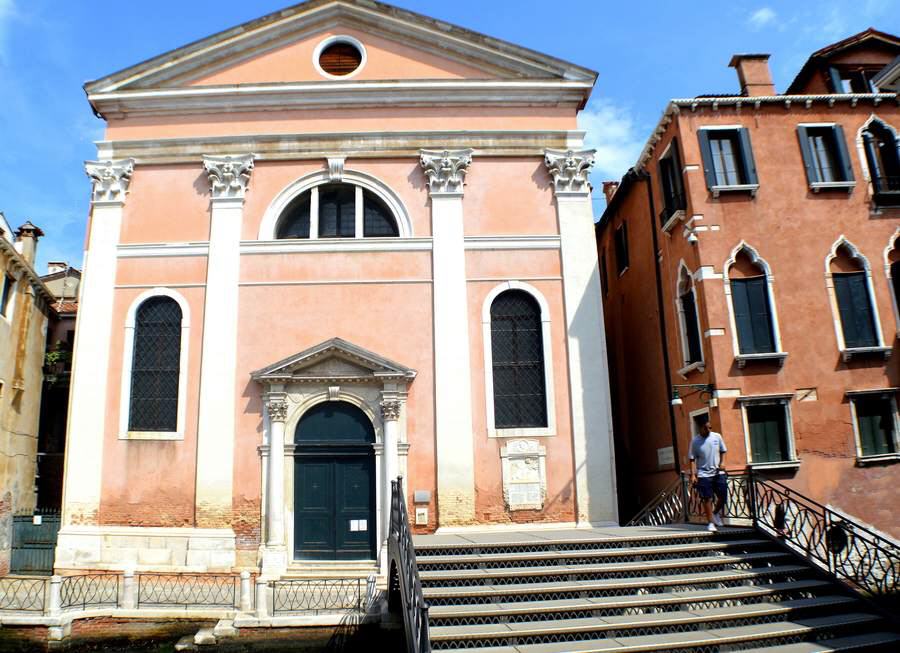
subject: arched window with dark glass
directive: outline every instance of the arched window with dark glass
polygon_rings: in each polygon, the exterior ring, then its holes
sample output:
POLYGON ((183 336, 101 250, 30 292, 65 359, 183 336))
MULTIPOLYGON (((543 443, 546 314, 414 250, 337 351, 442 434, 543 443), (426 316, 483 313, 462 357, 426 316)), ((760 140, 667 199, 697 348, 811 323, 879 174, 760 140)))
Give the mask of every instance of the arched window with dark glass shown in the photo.
POLYGON ((830 268, 845 346, 847 349, 878 346, 878 340, 869 277, 861 259, 847 244, 841 244, 830 263, 830 268))
POLYGON ((757 262, 753 260, 746 249, 742 249, 736 256, 734 262, 728 271, 730 289, 740 354, 772 353, 776 351, 774 321, 771 308, 770 290, 766 273, 757 262))
POLYGON ((398 223, 385 201, 372 191, 349 183, 330 183, 314 187, 302 194, 288 205, 278 222, 275 232, 277 239, 388 237, 399 237, 398 223))
POLYGON ((129 431, 164 432, 173 432, 177 430, 179 382, 181 351, 181 334, 182 312, 178 302, 168 296, 150 297, 140 305, 136 312, 130 394, 129 431))
POLYGON ((695 291, 692 278, 687 269, 682 267, 677 288, 678 294, 678 304, 680 324, 682 333, 683 355, 685 365, 689 365, 702 362, 702 347, 700 336, 699 319, 695 291))
POLYGON ((894 131, 881 121, 876 119, 871 122, 862 132, 864 147, 874 194, 874 199, 878 204, 895 206, 900 204, 900 144, 894 131))
POLYGON ((541 309, 534 297, 524 290, 506 290, 495 298, 490 308, 491 330, 491 341, 495 428, 520 428, 547 427, 547 417, 545 371, 542 330, 541 309))

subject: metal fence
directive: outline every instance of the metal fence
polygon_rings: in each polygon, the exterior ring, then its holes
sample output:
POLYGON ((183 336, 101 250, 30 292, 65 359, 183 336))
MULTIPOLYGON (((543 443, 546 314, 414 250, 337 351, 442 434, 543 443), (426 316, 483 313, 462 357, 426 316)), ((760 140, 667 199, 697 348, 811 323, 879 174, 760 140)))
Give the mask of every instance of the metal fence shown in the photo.
POLYGON ((373 576, 368 579, 358 578, 332 579, 297 579, 273 581, 269 583, 272 590, 272 614, 314 614, 341 612, 364 612, 374 591, 375 580, 373 576))
POLYGON ((102 573, 67 576, 62 577, 60 584, 60 608, 64 610, 77 608, 82 609, 112 606, 116 608, 119 604, 120 598, 121 575, 111 573, 102 573))
POLYGON ((137 608, 146 607, 236 607, 240 588, 240 576, 228 574, 137 574, 137 589, 136 600, 137 608))
POLYGON ((49 578, 22 578, 0 577, 0 611, 12 611, 43 612, 47 604, 47 598, 49 578))

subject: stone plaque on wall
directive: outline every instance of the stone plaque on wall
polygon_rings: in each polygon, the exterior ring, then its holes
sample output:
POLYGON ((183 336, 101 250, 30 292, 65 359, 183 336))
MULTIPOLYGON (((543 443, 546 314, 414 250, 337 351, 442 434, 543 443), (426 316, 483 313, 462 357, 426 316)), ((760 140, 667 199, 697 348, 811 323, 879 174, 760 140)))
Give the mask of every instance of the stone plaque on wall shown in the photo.
POLYGON ((546 471, 545 462, 546 450, 535 440, 509 440, 501 450, 504 497, 508 510, 542 509, 546 492, 546 471))

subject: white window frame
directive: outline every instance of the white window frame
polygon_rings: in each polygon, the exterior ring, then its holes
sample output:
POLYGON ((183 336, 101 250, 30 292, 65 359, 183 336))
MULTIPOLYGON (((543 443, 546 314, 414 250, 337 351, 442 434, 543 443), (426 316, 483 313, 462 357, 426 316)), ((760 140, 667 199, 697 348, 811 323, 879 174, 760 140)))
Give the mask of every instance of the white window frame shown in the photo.
POLYGON ((550 437, 556 435, 555 394, 553 378, 553 357, 551 331, 551 322, 549 305, 544 296, 537 288, 527 283, 516 280, 508 280, 492 288, 484 299, 482 310, 482 328, 484 360, 486 417, 487 436, 494 438, 527 437, 550 437), (542 339, 547 423, 547 427, 497 428, 495 422, 491 327, 490 309, 495 299, 502 293, 509 290, 521 290, 532 296, 537 302, 540 308, 542 331, 542 339))
MULTIPOLYGON (((378 238, 365 239, 370 241, 386 240, 395 241, 399 238, 413 238, 412 222, 408 211, 400 197, 384 182, 367 173, 335 166, 335 170, 325 169, 308 174, 292 182, 277 194, 265 211, 258 234, 258 240, 279 242, 275 236, 279 220, 292 201, 307 191, 316 191, 311 194, 310 213, 310 235, 308 240, 320 240, 337 243, 363 238, 362 229, 356 231, 353 238, 338 238, 318 239, 318 220, 313 218, 318 215, 318 187, 330 183, 346 183, 357 187, 357 198, 363 189, 368 190, 385 202, 392 214, 398 228, 398 237, 378 238)), ((356 225, 360 224, 362 216, 362 204, 357 201, 356 225)))
POLYGON ((731 330, 734 355, 739 368, 743 368, 748 361, 759 360, 777 360, 782 366, 788 354, 782 350, 781 337, 773 286, 774 278, 769 265, 759 254, 757 250, 742 239, 739 244, 732 250, 730 257, 723 266, 723 284, 731 330), (772 321, 773 336, 775 351, 770 353, 750 354, 742 354, 740 350, 739 336, 733 303, 730 270, 741 252, 746 252, 752 263, 763 270, 766 279, 767 299, 772 321))
POLYGON ((11 285, 9 292, 9 299, 6 312, 5 314, 0 313, 0 318, 12 325, 16 307, 17 285, 21 279, 21 275, 17 275, 4 270, 0 271, 3 275, 3 283, 11 285))
MULTIPOLYGON (((759 188, 759 183, 755 184, 720 185, 716 184, 710 189, 714 198, 718 198, 721 192, 742 191, 749 191, 754 198, 759 188)), ((699 127, 697 131, 705 131, 709 132, 718 131, 731 131, 743 129, 749 129, 744 125, 736 124, 734 125, 716 125, 699 127)))
POLYGON ((679 263, 674 297, 676 313, 678 317, 682 357, 682 368, 678 370, 678 374, 684 377, 694 370, 704 371, 706 366, 701 324, 699 303, 694 276, 682 258, 679 263), (700 361, 689 362, 689 346, 686 327, 687 323, 681 300, 682 272, 690 280, 691 290, 694 296, 695 315, 699 337, 700 349, 700 361))
POLYGON ((748 466, 758 469, 796 468, 800 466, 800 461, 797 455, 793 422, 793 413, 791 402, 794 396, 793 394, 783 394, 779 395, 753 395, 737 397, 740 404, 747 462, 748 466), (753 463, 753 456, 747 408, 760 405, 781 405, 785 412, 786 439, 788 459, 783 461, 753 463))
POLYGON ((891 348, 885 346, 878 308, 875 296, 871 268, 867 258, 861 253, 857 247, 842 234, 833 244, 825 260, 825 276, 826 288, 831 306, 833 322, 839 350, 844 361, 849 361, 854 355, 872 353, 881 353, 886 359, 890 356, 891 348), (864 347, 848 348, 845 343, 838 301, 834 286, 831 262, 837 257, 837 251, 844 245, 851 253, 851 258, 860 262, 865 273, 869 300, 875 326, 876 336, 876 347, 864 347))
POLYGON ((900 250, 900 228, 899 226, 890 238, 887 246, 884 251, 885 274, 888 282, 888 288, 896 324, 896 337, 900 339, 900 304, 894 291, 890 257, 892 251, 896 249, 900 250))
POLYGON ((156 287, 142 293, 134 299, 129 308, 124 327, 122 374, 120 391, 119 440, 184 440, 187 397, 190 323, 190 311, 188 302, 181 294, 171 288, 156 287), (179 380, 177 418, 177 426, 175 431, 129 431, 130 414, 131 380, 134 352, 135 321, 137 312, 142 303, 153 297, 169 297, 179 304, 182 313, 179 367, 179 380))
POLYGON ((886 388, 884 389, 857 391, 850 391, 846 393, 849 400, 851 413, 857 460, 858 464, 876 463, 881 461, 900 460, 900 414, 898 414, 897 394, 898 388, 886 388), (894 439, 895 453, 878 455, 864 455, 861 440, 856 409, 856 399, 874 395, 885 396, 891 403, 894 421, 894 439))

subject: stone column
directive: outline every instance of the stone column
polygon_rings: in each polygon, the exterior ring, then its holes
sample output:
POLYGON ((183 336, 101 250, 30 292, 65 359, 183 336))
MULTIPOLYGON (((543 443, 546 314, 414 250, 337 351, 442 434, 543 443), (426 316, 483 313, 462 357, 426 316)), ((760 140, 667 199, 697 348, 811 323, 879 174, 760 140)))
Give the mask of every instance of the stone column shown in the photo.
POLYGON ((465 176, 472 159, 472 149, 451 151, 421 151, 421 160, 430 192, 432 216, 433 256, 433 313, 434 335, 438 518, 441 526, 466 524, 475 521, 474 453, 472 419, 470 350, 464 240, 463 191, 465 176))
POLYGON ((235 376, 237 342, 239 254, 244 198, 253 165, 253 155, 234 157, 203 157, 203 164, 211 184, 211 221, 203 331, 199 407, 196 488, 196 526, 202 528, 224 528, 230 526, 232 505, 232 487, 236 399, 235 376))
MULTIPOLYGON (((76 341, 71 386, 70 415, 67 438, 64 489, 63 526, 96 524, 100 501, 103 447, 107 410, 107 389, 117 256, 123 208, 134 167, 133 159, 112 161, 86 161, 86 171, 93 183, 92 203, 88 244, 85 254, 80 296, 80 312, 76 327, 76 341)), ((73 563, 75 541, 68 542, 64 532, 58 542, 57 565, 73 563)))
POLYGON ((577 520, 580 525, 618 523, 609 378, 598 259, 595 241, 591 191, 588 175, 594 161, 594 150, 567 151, 547 149, 545 153, 545 162, 551 176, 556 200, 561 241, 562 269, 568 351, 569 391, 571 409, 577 520))
POLYGON ((284 440, 287 406, 284 393, 280 392, 270 392, 266 397, 266 407, 269 417, 269 445, 267 491, 266 538, 267 547, 285 547, 284 512, 284 440))

